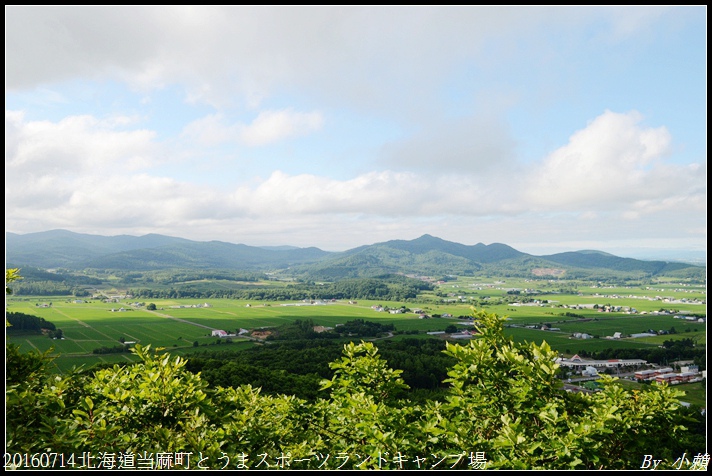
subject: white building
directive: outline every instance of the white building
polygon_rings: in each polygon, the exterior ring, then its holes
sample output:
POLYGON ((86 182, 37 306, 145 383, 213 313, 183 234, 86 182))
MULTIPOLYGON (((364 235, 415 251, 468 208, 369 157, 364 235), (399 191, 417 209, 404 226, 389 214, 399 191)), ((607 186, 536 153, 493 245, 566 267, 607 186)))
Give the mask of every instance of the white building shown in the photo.
POLYGON ((574 355, 571 359, 559 358, 556 359, 556 363, 563 367, 578 369, 584 369, 589 366, 597 368, 603 367, 612 368, 629 366, 646 365, 647 361, 639 359, 621 359, 599 360, 585 360, 576 355, 574 355))
POLYGON ((585 370, 582 371, 582 375, 587 376, 599 376, 598 372, 595 367, 591 366, 586 366, 585 370))

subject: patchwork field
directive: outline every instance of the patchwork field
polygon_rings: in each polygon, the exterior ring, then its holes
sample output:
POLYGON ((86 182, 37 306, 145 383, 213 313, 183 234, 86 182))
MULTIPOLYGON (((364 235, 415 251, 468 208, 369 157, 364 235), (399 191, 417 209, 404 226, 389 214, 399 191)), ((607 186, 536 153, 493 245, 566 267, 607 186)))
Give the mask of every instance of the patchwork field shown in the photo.
MULTIPOLYGON (((466 321, 457 317, 471 315, 473 306, 508 317, 507 333, 519 341, 547 342, 561 354, 568 355, 584 350, 591 352, 619 348, 655 348, 666 340, 690 338, 699 345, 706 344, 706 323, 674 317, 695 314, 707 315, 705 288, 666 284, 651 288, 622 288, 578 287, 575 293, 560 293, 561 283, 492 280, 484 282, 461 278, 441 285, 437 294, 427 293, 415 302, 341 301, 325 303, 240 301, 227 299, 203 299, 151 300, 157 310, 151 311, 129 299, 114 303, 64 298, 32 298, 8 297, 6 310, 42 317, 63 331, 64 339, 58 340, 42 335, 8 333, 9 341, 20 345, 22 349, 51 350, 61 372, 75 365, 131 361, 132 354, 93 354, 94 349, 120 346, 121 340, 165 348, 173 352, 188 353, 197 347, 227 344, 227 340, 211 336, 213 330, 224 330, 229 334, 238 334, 241 329, 252 330, 277 326, 297 320, 311 319, 316 325, 331 327, 356 319, 372 320, 385 324, 393 324, 399 333, 443 331, 453 323, 466 330, 466 321), (650 337, 610 340, 604 338, 618 332, 625 336, 649 331, 672 330, 676 333, 650 337), (633 308, 638 312, 602 312, 591 305, 633 308), (520 303, 511 298, 535 285, 539 292, 532 299, 523 294, 520 303), (378 305, 394 309, 404 306, 411 311, 400 315, 373 309, 378 305), (421 309, 429 315, 450 317, 422 319, 413 309, 421 309), (584 333, 600 338, 586 339, 572 338, 575 333, 584 333), (667 309, 669 315, 649 314, 667 309), (551 330, 540 330, 546 324, 551 330)), ((251 346, 256 344, 243 337, 232 337, 230 345, 251 346)))

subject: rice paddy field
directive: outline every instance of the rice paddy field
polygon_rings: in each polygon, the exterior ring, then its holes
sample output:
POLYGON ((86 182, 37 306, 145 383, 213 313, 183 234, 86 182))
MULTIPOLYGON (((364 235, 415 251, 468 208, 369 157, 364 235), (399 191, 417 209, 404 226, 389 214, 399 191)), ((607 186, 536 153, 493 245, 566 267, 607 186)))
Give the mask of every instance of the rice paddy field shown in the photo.
POLYGON ((457 318, 472 315, 472 306, 508 317, 506 332, 518 341, 546 342, 562 354, 569 355, 583 349, 592 352, 605 349, 658 347, 667 339, 692 338, 697 344, 706 345, 706 322, 691 319, 692 314, 706 316, 706 287, 676 283, 662 283, 650 287, 565 286, 558 282, 515 280, 459 278, 440 285, 436 292, 425 293, 414 302, 338 301, 323 303, 246 301, 226 299, 201 299, 151 300, 157 310, 150 311, 131 298, 109 303, 98 300, 61 297, 31 298, 19 296, 7 296, 6 310, 34 315, 45 319, 63 331, 64 339, 51 339, 45 335, 8 333, 7 341, 20 345, 22 349, 52 350, 58 370, 62 372, 78 365, 108 364, 132 361, 132 354, 94 354, 94 349, 119 346, 122 341, 165 348, 170 351, 185 354, 208 345, 227 345, 249 347, 257 344, 244 337, 218 338, 211 335, 214 330, 223 330, 230 334, 238 334, 241 329, 253 330, 278 326, 300 319, 310 319, 317 325, 332 327, 350 320, 361 319, 394 325, 397 331, 427 336, 426 332, 443 331, 452 324, 467 330, 467 320, 457 318), (630 338, 631 334, 672 330, 676 333, 650 337, 630 338), (396 309, 403 306, 411 312, 397 314, 375 310, 376 305, 396 309), (431 316, 446 316, 426 319, 412 311, 420 309, 431 316), (598 338, 584 339, 572 338, 576 333, 585 333, 598 338), (621 308, 614 312, 604 312, 592 306, 621 308), (605 339, 618 332, 625 337, 619 340, 605 339), (540 330, 545 324, 550 330, 540 330))

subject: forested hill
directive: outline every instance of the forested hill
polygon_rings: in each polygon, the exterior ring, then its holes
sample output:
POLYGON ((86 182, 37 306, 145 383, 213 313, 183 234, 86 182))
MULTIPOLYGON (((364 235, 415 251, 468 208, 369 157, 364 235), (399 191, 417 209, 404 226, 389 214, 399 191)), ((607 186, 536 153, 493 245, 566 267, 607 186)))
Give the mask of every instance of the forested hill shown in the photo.
POLYGON ((690 265, 677 262, 653 261, 644 261, 628 258, 622 258, 606 253, 594 251, 580 251, 578 252, 568 252, 555 254, 541 257, 549 261, 563 265, 589 269, 594 268, 603 268, 621 271, 641 271, 652 275, 667 274, 671 274, 690 267, 690 265))
POLYGON ((455 243, 425 234, 418 238, 410 241, 402 240, 394 240, 383 243, 361 247, 345 252, 346 255, 355 255, 369 250, 386 248, 396 250, 415 255, 426 254, 433 251, 437 251, 445 254, 463 258, 470 261, 480 263, 491 263, 507 259, 515 258, 527 255, 507 245, 497 243, 489 245, 481 243, 471 246, 455 243))
POLYGON ((621 277, 639 278, 664 275, 704 280, 707 272, 704 267, 681 263, 671 263, 663 261, 646 261, 620 257, 597 251, 568 252, 546 256, 536 256, 521 252, 505 244, 495 243, 488 245, 481 243, 471 246, 450 242, 427 234, 413 240, 394 240, 356 248, 332 256, 319 262, 295 266, 291 271, 315 279, 330 280, 347 278, 370 277, 391 273, 434 276, 457 275, 483 275, 531 277, 605 278, 614 275, 621 277))
POLYGON ((111 237, 73 233, 63 229, 22 235, 6 232, 6 262, 14 266, 33 266, 43 268, 86 269, 84 268, 135 270, 139 271, 163 269, 234 269, 260 271, 285 268, 295 264, 318 261, 331 253, 315 248, 278 247, 264 248, 216 241, 202 242, 154 234, 137 237, 124 235, 111 237))
POLYGON ((202 242, 154 234, 137 237, 125 235, 111 237, 74 233, 63 229, 22 235, 6 232, 6 264, 10 267, 32 266, 45 269, 60 268, 71 270, 94 269, 118 269, 128 271, 142 271, 168 269, 191 269, 196 270, 217 269, 268 272, 307 279, 332 281, 348 278, 374 277, 389 274, 424 275, 436 277, 450 275, 486 275, 535 277, 604 278, 612 274, 636 278, 662 275, 703 280, 706 276, 706 267, 688 264, 623 258, 596 251, 579 251, 540 256, 529 255, 502 243, 468 245, 447 241, 427 234, 413 240, 395 240, 357 247, 343 252, 327 252, 314 247, 300 248, 290 246, 260 247, 216 241, 202 242))

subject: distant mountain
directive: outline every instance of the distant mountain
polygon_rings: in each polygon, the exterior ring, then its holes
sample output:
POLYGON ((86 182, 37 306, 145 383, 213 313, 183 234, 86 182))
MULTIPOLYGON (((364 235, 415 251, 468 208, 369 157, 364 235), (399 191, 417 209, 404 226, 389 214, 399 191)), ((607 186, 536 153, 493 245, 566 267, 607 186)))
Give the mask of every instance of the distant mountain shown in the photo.
POLYGON ((155 234, 151 234, 138 237, 126 235, 106 236, 74 233, 66 230, 54 230, 22 235, 6 232, 6 262, 46 268, 54 268, 59 267, 74 268, 81 267, 80 263, 93 259, 97 259, 110 254, 134 250, 189 243, 189 240, 155 234))
POLYGON ((316 248, 299 248, 292 250, 266 250, 259 247, 213 241, 211 242, 197 242, 132 250, 103 256, 80 262, 80 267, 89 268, 122 269, 129 270, 179 268, 206 269, 234 269, 260 271, 287 268, 297 264, 318 261, 328 254, 316 248))
POLYGON ((317 248, 289 248, 272 250, 240 244, 233 244, 216 241, 202 242, 154 234, 137 237, 124 235, 112 237, 73 233, 63 229, 22 235, 6 233, 6 262, 15 266, 28 265, 42 268, 147 270, 176 268, 193 269, 232 269, 259 270, 280 269, 306 262, 316 262, 330 254, 317 248))
POLYGON ((294 246, 283 245, 281 246, 260 246, 260 248, 267 250, 274 250, 279 251, 292 250, 299 249, 298 247, 294 246))
POLYGON ((471 246, 450 242, 427 234, 413 240, 396 240, 355 248, 335 255, 316 264, 299 266, 294 271, 320 279, 334 279, 338 277, 368 277, 396 273, 427 275, 442 275, 449 274, 472 275, 483 269, 483 265, 529 256, 506 245, 498 244, 485 245, 481 243, 471 246))
POLYGON ((468 245, 447 241, 427 234, 413 240, 395 240, 357 247, 343 252, 327 252, 314 247, 302 248, 289 246, 257 247, 216 241, 202 242, 154 234, 137 237, 125 235, 111 237, 74 233, 63 229, 22 235, 6 232, 6 264, 13 267, 30 266, 47 269, 55 268, 76 269, 113 269, 143 271, 162 269, 222 269, 272 272, 315 280, 337 280, 346 278, 371 277, 397 273, 401 274, 434 276, 457 275, 489 275, 494 276, 600 278, 613 275, 636 278, 662 275, 706 279, 706 268, 679 262, 649 261, 618 257, 604 252, 589 250, 534 256, 500 243, 468 245))
POLYGON ((490 263, 508 259, 517 258, 525 255, 525 253, 520 252, 507 245, 496 243, 488 245, 480 243, 472 246, 451 242, 426 234, 418 238, 410 241, 398 240, 394 240, 379 244, 369 246, 370 249, 377 248, 390 248, 407 252, 413 254, 421 254, 435 251, 462 258, 479 263, 490 263))
POLYGON ((588 251, 567 252, 544 256, 542 258, 555 263, 565 266, 587 269, 598 268, 603 268, 617 271, 628 272, 644 272, 651 275, 669 274, 690 267, 690 265, 677 262, 653 261, 645 261, 629 258, 622 258, 606 253, 586 250, 588 251))

